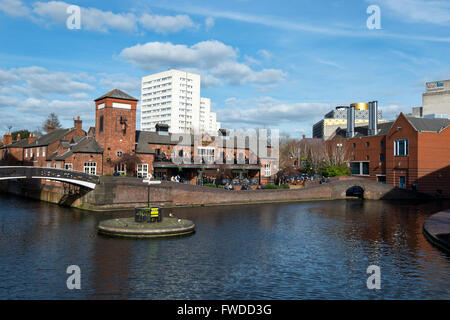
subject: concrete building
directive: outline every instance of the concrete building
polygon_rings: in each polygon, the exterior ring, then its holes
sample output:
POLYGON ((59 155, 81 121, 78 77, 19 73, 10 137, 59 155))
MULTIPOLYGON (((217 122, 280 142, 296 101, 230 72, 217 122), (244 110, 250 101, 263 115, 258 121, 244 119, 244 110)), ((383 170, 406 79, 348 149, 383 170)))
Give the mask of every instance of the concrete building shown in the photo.
POLYGON ((200 98, 200 114, 199 118, 200 124, 199 123, 200 129, 200 131, 214 134, 217 133, 220 128, 220 123, 217 122, 217 116, 215 112, 211 112, 211 100, 208 98, 200 98))
POLYGON ((426 83, 426 92, 422 95, 422 99, 423 117, 428 118, 449 118, 450 114, 450 80, 443 81, 439 81, 431 82, 426 83))
MULTIPOLYGON (((325 115, 324 118, 313 125, 313 138, 322 138, 326 140, 335 132, 337 128, 347 127, 347 112, 348 106, 337 106, 336 108, 325 115)), ((355 127, 368 125, 369 121, 369 112, 368 103, 355 103, 351 105, 355 107, 355 127)), ((382 113, 379 109, 378 114, 378 122, 386 122, 382 118, 382 113)))
MULTIPOLYGON (((157 124, 168 124, 170 133, 186 133, 194 131, 199 132, 210 132, 209 125, 211 121, 210 108, 210 100, 200 96, 201 84, 200 75, 178 70, 170 70, 150 75, 142 78, 141 97, 141 117, 140 122, 141 130, 148 131, 154 131, 157 124)), ((218 123, 214 122, 212 126, 213 131, 217 132, 218 123)))

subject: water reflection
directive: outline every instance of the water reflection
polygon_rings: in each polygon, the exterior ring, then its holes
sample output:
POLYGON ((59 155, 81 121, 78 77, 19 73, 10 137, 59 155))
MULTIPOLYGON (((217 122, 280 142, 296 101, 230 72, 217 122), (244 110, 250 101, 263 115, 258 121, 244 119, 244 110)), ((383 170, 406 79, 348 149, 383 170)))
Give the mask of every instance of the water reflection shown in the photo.
POLYGON ((431 213, 450 207, 450 202, 432 203, 413 203, 374 201, 339 201, 231 207, 179 208, 171 210, 176 216, 195 220, 198 231, 190 237, 153 240, 134 240, 97 236, 96 227, 100 220, 129 215, 133 213, 90 213, 22 199, 0 196, 0 220, 1 224, 0 253, 0 298, 87 298, 102 299, 106 298, 179 299, 311 299, 450 298, 450 258, 429 244, 422 235, 422 224, 431 213), (65 287, 67 265, 78 264, 82 271, 82 291, 70 291, 65 287), (382 290, 376 292, 366 289, 366 268, 372 264, 380 265, 382 274, 382 290))

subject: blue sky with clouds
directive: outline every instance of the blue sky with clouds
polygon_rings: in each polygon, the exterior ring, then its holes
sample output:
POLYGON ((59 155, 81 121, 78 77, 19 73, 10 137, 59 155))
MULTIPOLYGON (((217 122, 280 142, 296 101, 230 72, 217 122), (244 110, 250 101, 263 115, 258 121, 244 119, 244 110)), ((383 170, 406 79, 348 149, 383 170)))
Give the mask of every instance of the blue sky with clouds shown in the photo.
POLYGON ((200 73, 202 77, 202 96, 211 98, 219 120, 226 128, 271 127, 298 136, 302 134, 311 135, 311 126, 334 106, 361 101, 378 100, 386 118, 392 118, 399 112, 410 112, 412 106, 419 106, 426 81, 450 79, 450 2, 442 0, 352 0, 294 1, 240 0, 218 1, 213 0, 103 1, 38 1, 0 0, 0 134, 11 124, 14 130, 37 128, 51 111, 57 113, 65 126, 72 126, 72 117, 81 116, 86 129, 93 124, 95 98, 116 87, 140 98, 140 78, 151 73, 176 68, 200 73), (69 30, 66 26, 67 8, 70 4, 81 6, 81 30, 69 30), (366 8, 377 4, 381 10, 381 30, 368 30, 366 8))

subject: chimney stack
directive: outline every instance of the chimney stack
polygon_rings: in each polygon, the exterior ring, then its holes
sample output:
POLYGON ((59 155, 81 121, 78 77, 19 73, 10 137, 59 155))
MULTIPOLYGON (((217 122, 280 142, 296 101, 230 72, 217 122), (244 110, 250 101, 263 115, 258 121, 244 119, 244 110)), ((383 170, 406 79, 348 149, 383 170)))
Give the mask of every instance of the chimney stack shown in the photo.
POLYGON ((34 134, 32 133, 30 133, 30 135, 27 140, 28 144, 31 144, 36 141, 36 138, 34 134))
POLYGON ((74 119, 74 128, 78 131, 82 131, 82 119, 81 121, 79 116, 77 116, 77 119, 74 119))
POLYGON ((12 143, 12 136, 10 132, 6 133, 5 133, 3 137, 3 146, 4 146, 8 145, 12 143))
POLYGON ((18 133, 16 139, 18 141, 22 140, 21 139, 20 133, 18 133))
POLYGON ((355 134, 355 106, 356 105, 352 104, 348 107, 347 112, 347 138, 353 138, 355 134))
POLYGON ((169 131, 169 125, 165 124, 157 123, 155 126, 156 131, 158 134, 159 135, 167 135, 169 134, 168 129, 169 131))
POLYGON ((376 135, 378 131, 378 101, 371 101, 373 102, 369 102, 369 124, 368 129, 369 127, 368 135, 376 135))
POLYGON ((55 129, 52 122, 50 122, 46 131, 48 132, 46 133, 50 133, 54 132, 55 129))

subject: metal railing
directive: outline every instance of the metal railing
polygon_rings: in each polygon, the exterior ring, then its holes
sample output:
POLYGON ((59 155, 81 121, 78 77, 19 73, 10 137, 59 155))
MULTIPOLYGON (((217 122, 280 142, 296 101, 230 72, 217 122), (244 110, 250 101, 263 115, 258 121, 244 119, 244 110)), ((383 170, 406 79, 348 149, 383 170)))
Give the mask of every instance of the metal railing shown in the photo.
POLYGON ((75 180, 97 184, 99 183, 99 176, 82 172, 70 170, 54 168, 33 167, 23 166, 12 167, 10 166, 0 166, 0 178, 11 178, 18 177, 25 178, 23 177, 29 178, 38 177, 47 178, 64 179, 75 180))

